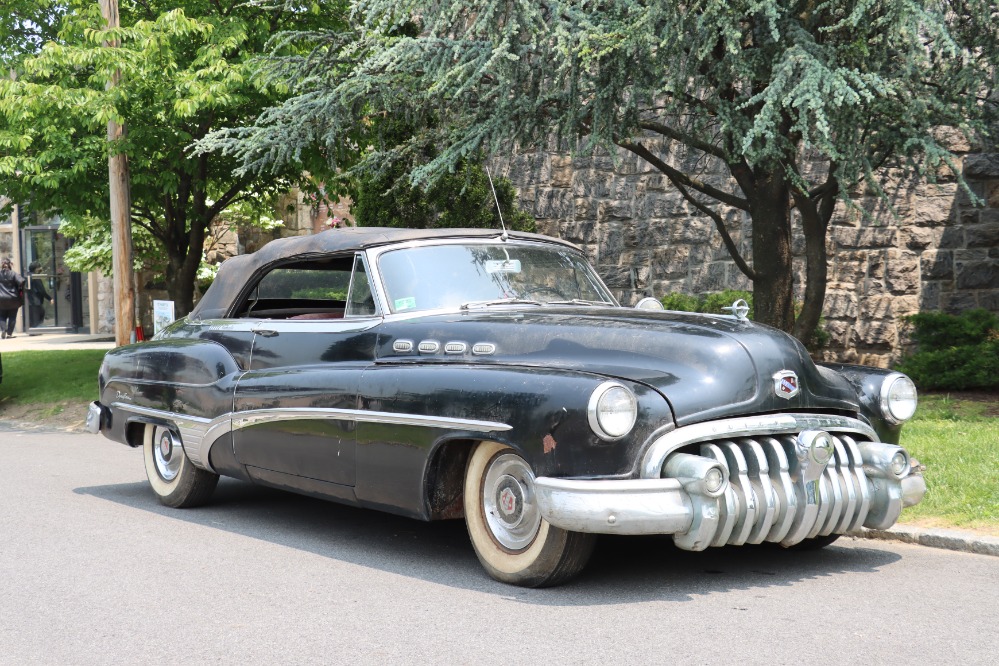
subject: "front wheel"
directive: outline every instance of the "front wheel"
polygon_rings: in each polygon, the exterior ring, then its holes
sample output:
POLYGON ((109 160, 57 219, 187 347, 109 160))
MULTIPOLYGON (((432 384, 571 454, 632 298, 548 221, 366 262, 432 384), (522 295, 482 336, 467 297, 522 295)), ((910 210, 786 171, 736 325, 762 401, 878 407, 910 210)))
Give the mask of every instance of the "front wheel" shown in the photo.
POLYGON ((535 498, 533 473, 529 465, 511 448, 495 442, 481 442, 476 446, 469 459, 464 482, 464 509, 467 528, 477 557, 490 576, 502 582, 525 587, 542 587, 558 585, 578 574, 585 566, 593 551, 595 535, 572 532, 552 526, 542 518, 535 498))
POLYGON ((178 437, 168 428, 147 424, 143 436, 143 446, 145 470, 151 487, 161 503, 174 508, 185 508, 198 506, 206 503, 212 494, 219 480, 219 475, 195 467, 185 453, 178 437))

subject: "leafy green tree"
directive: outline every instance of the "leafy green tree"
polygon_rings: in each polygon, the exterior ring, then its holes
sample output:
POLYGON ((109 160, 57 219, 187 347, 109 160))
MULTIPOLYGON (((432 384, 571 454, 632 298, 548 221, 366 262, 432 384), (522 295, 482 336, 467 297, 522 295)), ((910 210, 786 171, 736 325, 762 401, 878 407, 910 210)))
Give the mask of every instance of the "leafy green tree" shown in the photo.
MULTIPOLYGON (((486 172, 478 164, 462 161, 454 173, 436 181, 428 188, 413 187, 409 181, 407 165, 398 163, 384 173, 362 177, 358 185, 352 210, 358 225, 413 228, 502 228, 495 201, 486 172)), ((502 220, 507 229, 532 232, 536 230, 534 218, 516 207, 516 190, 506 178, 493 177, 493 184, 502 214, 502 220)))
MULTIPOLYGON (((288 164, 263 176, 236 172, 237 160, 224 154, 195 154, 188 146, 217 128, 245 123, 282 99, 287 89, 258 78, 256 60, 272 35, 290 27, 341 26, 342 0, 287 3, 277 9, 237 0, 121 0, 121 29, 107 31, 97 1, 66 0, 64 16, 45 15, 58 20, 57 32, 48 23, 44 46, 28 58, 5 49, 16 76, 0 78, 0 190, 16 201, 29 201, 35 210, 57 212, 71 223, 67 229, 82 235, 77 255, 79 265, 100 263, 110 244, 105 221, 109 218, 106 125, 110 118, 126 125, 127 134, 118 147, 128 155, 131 177, 132 221, 140 254, 163 270, 168 292, 181 315, 192 309, 195 282, 211 222, 233 206, 266 209, 273 194, 301 181, 300 164, 288 164), (121 76, 118 85, 108 86, 117 70, 121 76), (104 44, 114 40, 121 45, 112 49, 104 44)), ((11 25, 22 25, 32 9, 51 7, 48 3, 18 0, 11 25)), ((296 45, 285 43, 279 52, 294 56, 296 45)))
POLYGON ((654 165, 694 208, 713 219, 720 237, 741 270, 753 281, 757 318, 807 339, 818 324, 826 291, 826 231, 838 201, 851 205, 849 193, 865 189, 880 192, 879 171, 887 168, 929 179, 955 168, 951 154, 938 138, 938 128, 949 125, 968 137, 983 132, 994 112, 999 17, 992 0, 709 0, 697 3, 650 0, 357 0, 355 14, 361 22, 350 32, 330 33, 308 59, 285 60, 279 68, 295 94, 240 133, 215 134, 204 146, 239 152, 248 171, 273 169, 313 144, 326 148, 329 160, 339 167, 337 147, 350 135, 355 145, 372 147, 354 169, 381 168, 391 160, 415 158, 427 144, 439 149, 411 175, 415 183, 433 182, 473 154, 555 145, 578 151, 625 149, 654 165), (803 308, 795 323, 791 239, 794 224, 800 224, 807 243, 803 308), (743 257, 726 222, 733 210, 752 219, 752 257, 743 257), (400 117, 423 130, 404 141, 384 141, 375 118, 400 117), (346 77, 323 76, 348 64, 346 77), (418 30, 399 30, 414 22, 418 30))

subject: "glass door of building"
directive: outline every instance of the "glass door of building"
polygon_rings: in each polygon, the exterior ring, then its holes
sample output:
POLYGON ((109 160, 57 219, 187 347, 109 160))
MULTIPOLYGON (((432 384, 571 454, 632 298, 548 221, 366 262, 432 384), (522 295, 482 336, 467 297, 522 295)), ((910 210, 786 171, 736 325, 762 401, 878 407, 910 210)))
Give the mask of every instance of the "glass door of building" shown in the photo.
POLYGON ((27 280, 23 313, 25 326, 28 331, 63 330, 76 332, 88 325, 89 312, 87 286, 79 273, 70 271, 64 264, 64 255, 70 244, 69 239, 62 235, 55 226, 29 227, 23 229, 23 274, 27 280))

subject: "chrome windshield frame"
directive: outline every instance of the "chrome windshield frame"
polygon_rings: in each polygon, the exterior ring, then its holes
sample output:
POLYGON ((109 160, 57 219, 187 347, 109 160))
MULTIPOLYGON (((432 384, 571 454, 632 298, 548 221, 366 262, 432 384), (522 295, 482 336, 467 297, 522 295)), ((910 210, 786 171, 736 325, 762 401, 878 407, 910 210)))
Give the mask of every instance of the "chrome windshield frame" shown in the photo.
MULTIPOLYGON (((460 304, 443 308, 416 310, 408 310, 396 313, 389 306, 387 291, 378 259, 385 253, 402 250, 426 247, 456 245, 472 246, 479 245, 499 246, 505 244, 509 246, 546 248, 573 253, 591 270, 595 283, 609 302, 605 305, 589 307, 622 307, 583 253, 567 245, 532 240, 512 239, 504 241, 498 236, 494 238, 449 238, 412 241, 370 248, 364 251, 367 257, 367 266, 377 304, 386 320, 409 319, 435 314, 459 313, 468 311, 461 309, 460 304)), ((509 307, 520 307, 512 303, 509 307)), ((552 307, 565 307, 561 304, 552 307)), ((574 304, 573 307, 586 307, 574 304)))

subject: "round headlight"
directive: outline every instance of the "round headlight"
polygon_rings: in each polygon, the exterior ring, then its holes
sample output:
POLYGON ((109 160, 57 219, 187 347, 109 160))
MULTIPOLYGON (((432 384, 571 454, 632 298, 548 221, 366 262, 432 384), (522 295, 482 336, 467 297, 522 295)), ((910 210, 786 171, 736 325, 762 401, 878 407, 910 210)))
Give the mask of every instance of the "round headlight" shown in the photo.
POLYGON ((908 420, 914 415, 917 404, 917 391, 915 385, 907 376, 900 374, 892 374, 885 378, 881 390, 881 410, 885 419, 894 424, 899 424, 908 420))
POLYGON ((588 406, 588 418, 589 424, 594 433, 604 440, 616 440, 628 434, 634 426, 637 416, 637 401, 633 393, 625 386, 616 382, 605 382, 596 388, 591 395, 588 406))

